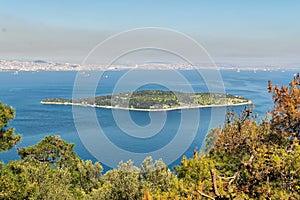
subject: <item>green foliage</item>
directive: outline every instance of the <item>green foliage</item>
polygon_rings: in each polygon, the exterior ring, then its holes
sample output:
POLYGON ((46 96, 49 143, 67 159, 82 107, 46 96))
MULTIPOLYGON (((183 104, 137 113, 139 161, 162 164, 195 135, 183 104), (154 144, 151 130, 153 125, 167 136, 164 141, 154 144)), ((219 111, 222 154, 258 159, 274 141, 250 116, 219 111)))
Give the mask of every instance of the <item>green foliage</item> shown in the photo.
POLYGON ((146 157, 142 164, 141 170, 140 174, 144 190, 146 190, 152 193, 153 194, 159 195, 163 192, 168 192, 171 186, 170 184, 174 176, 169 169, 162 160, 163 159, 156 160, 153 164, 153 161, 151 157, 146 157))
POLYGON ((56 167, 63 168, 73 165, 77 160, 77 156, 73 149, 74 148, 74 144, 69 144, 56 135, 57 136, 47 136, 41 141, 37 144, 33 146, 25 148, 19 149, 18 150, 19 156, 23 159, 29 158, 34 159, 40 162, 47 162, 56 167))
POLYGON ((0 198, 3 199, 69 199, 74 199, 72 194, 69 189, 71 185, 70 184, 70 175, 67 170, 59 169, 54 170, 48 163, 39 163, 32 161, 15 161, 11 162, 1 170, 1 174, 2 180, 0 183, 0 198))
POLYGON ((215 164, 214 161, 201 154, 197 153, 196 153, 194 157, 195 158, 189 159, 183 158, 180 166, 175 167, 175 170, 178 178, 183 181, 184 184, 183 184, 181 196, 188 198, 193 196, 199 198, 201 197, 201 193, 203 193, 203 191, 207 192, 208 194, 211 193, 212 189, 212 183, 211 172, 210 170, 214 168, 215 164))
POLYGON ((111 170, 106 173, 103 177, 104 183, 102 187, 97 190, 93 191, 91 195, 91 199, 99 199, 122 200, 130 200, 141 199, 140 183, 139 179, 140 169, 134 166, 132 161, 128 161, 124 163, 120 162, 118 169, 111 170))
POLYGON ((25 173, 25 170, 23 166, 17 161, 13 162, 11 162, 6 166, 1 169, 0 173, 1 177, 0 186, 0 199, 27 199, 32 198, 36 196, 36 185, 35 183, 31 183, 29 179, 30 178, 29 174, 25 173))
POLYGON ((15 135, 14 130, 14 128, 8 128, 8 124, 10 120, 14 119, 15 113, 13 108, 0 102, 0 152, 3 151, 9 150, 10 149, 20 141, 21 137, 20 135, 15 135))
POLYGON ((41 103, 45 103, 50 102, 64 104, 64 103, 69 104, 67 103, 72 103, 72 101, 67 99, 61 98, 48 98, 43 100, 42 99, 41 103))
POLYGON ((57 136, 48 136, 36 145, 27 148, 19 149, 19 153, 22 159, 18 161, 12 161, 7 165, 2 167, 0 174, 2 178, 2 182, 0 184, 0 199, 78 199, 82 199, 93 190, 101 187, 102 167, 98 162, 93 164, 91 161, 83 161, 77 156, 73 149, 74 145, 64 141, 57 136))
POLYGON ((93 189, 98 188, 101 184, 102 173, 103 169, 99 162, 97 162, 93 164, 91 160, 84 161, 80 159, 78 159, 76 166, 73 166, 71 170, 72 180, 74 185, 78 186, 86 193, 90 193, 93 189))
POLYGON ((142 91, 129 92, 118 94, 77 99, 71 100, 59 98, 54 98, 44 99, 41 103, 56 104, 64 104, 73 103, 82 105, 101 106, 110 106, 122 108, 149 109, 158 109, 175 108, 181 106, 190 106, 213 105, 236 104, 249 102, 248 100, 242 97, 237 97, 229 94, 211 93, 188 93, 168 91, 158 90, 140 90, 142 91))

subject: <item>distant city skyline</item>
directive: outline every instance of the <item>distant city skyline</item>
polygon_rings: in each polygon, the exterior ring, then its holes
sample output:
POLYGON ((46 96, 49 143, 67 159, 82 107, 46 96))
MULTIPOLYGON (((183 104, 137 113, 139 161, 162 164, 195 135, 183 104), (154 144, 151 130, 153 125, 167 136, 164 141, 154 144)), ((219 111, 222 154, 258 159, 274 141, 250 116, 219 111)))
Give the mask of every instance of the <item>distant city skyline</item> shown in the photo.
POLYGON ((298 20, 300 19, 300 2, 296 0, 279 1, 263 1, 259 0, 247 1, 239 1, 235 0, 221 1, 214 0, 210 1, 148 1, 144 0, 134 1, 130 0, 126 1, 93 1, 48 0, 42 1, 0 0, 0 59, 38 59, 65 62, 80 63, 90 50, 96 45, 110 36, 131 29, 145 27, 161 27, 176 30, 193 38, 205 47, 215 61, 235 64, 264 65, 279 65, 300 64, 300 28, 298 20))

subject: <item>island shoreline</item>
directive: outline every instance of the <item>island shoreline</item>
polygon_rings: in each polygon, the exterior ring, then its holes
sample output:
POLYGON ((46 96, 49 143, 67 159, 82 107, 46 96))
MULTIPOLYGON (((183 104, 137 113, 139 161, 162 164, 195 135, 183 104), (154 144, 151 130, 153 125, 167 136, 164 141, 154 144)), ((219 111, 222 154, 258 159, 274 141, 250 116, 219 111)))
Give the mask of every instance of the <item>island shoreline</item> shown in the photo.
POLYGON ((60 102, 45 102, 41 101, 40 103, 46 105, 62 105, 71 106, 69 105, 76 106, 86 107, 101 108, 107 109, 124 110, 134 111, 149 112, 160 112, 178 110, 182 110, 193 109, 204 108, 223 107, 241 106, 246 105, 250 105, 254 103, 250 100, 247 101, 247 102, 232 104, 211 105, 207 105, 191 106, 182 106, 170 108, 154 109, 146 109, 130 108, 120 107, 108 106, 104 106, 85 104, 76 103, 60 102))

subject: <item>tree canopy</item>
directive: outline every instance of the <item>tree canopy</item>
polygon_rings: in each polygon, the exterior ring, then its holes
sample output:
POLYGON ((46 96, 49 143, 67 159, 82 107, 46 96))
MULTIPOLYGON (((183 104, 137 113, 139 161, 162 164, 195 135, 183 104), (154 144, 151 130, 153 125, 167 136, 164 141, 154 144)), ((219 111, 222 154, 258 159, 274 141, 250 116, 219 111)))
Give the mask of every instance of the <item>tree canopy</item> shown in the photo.
POLYGON ((14 109, 10 106, 3 104, 0 101, 0 152, 3 151, 9 150, 10 149, 20 141, 21 137, 20 135, 15 135, 14 130, 14 128, 9 128, 8 125, 11 120, 14 119, 15 115, 15 113, 14 109))

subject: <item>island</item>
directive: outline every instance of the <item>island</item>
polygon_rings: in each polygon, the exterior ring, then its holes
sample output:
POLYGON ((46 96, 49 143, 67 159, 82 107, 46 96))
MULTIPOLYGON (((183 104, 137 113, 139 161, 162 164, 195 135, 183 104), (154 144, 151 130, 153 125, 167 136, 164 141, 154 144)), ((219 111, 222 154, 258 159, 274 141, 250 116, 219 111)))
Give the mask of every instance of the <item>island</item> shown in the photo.
POLYGON ((116 94, 99 96, 84 98, 75 99, 55 98, 48 98, 41 101, 42 104, 56 104, 71 105, 86 106, 103 108, 118 109, 134 110, 141 111, 163 111, 167 110, 188 109, 205 107, 228 106, 232 106, 245 105, 252 104, 252 101, 240 96, 235 96, 230 94, 212 93, 205 92, 201 93, 190 93, 178 92, 159 90, 139 90, 141 91, 127 92, 116 94))

